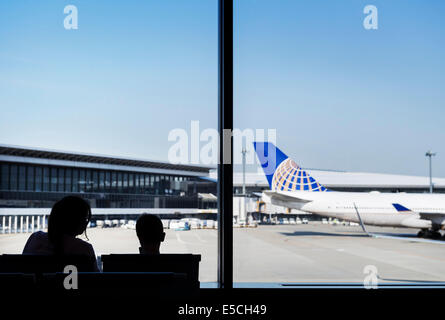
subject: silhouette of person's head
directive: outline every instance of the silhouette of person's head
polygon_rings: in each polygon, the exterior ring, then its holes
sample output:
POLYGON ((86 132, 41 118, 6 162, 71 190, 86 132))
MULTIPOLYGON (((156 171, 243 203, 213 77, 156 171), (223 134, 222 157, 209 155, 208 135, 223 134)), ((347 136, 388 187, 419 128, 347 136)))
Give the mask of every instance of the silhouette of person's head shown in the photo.
POLYGON ((165 238, 165 234, 163 230, 163 225, 161 220, 157 216, 150 214, 142 214, 138 219, 136 225, 136 232, 141 246, 139 249, 141 254, 159 254, 159 250, 161 242, 163 242, 165 238))
POLYGON ((91 208, 87 201, 77 196, 67 196, 55 203, 51 211, 48 221, 48 237, 50 241, 54 246, 56 253, 63 253, 63 242, 65 236, 75 237, 85 232, 88 224, 91 219, 91 208))

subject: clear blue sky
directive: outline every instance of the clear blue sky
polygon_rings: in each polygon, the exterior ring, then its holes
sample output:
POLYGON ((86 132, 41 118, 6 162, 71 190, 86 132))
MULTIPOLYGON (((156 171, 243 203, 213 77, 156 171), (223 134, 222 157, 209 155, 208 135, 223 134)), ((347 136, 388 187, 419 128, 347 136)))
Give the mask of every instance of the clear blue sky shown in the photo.
MULTIPOLYGON (((434 160, 434 174, 445 178, 445 1, 358 1, 290 1, 237 0, 235 8, 235 126, 241 128, 277 128, 279 147, 303 166, 343 170, 424 175, 428 172, 424 153, 430 148, 439 153, 434 160), (378 7, 379 30, 364 30, 362 23, 364 18, 363 9, 368 3, 378 7)), ((171 143, 167 141, 168 132, 175 128, 189 129, 191 120, 200 120, 201 128, 217 127, 217 2, 212 0, 177 1, 0 1, 0 143, 165 160, 171 143), (79 29, 68 31, 63 28, 63 7, 68 4, 75 4, 79 11, 79 29)))

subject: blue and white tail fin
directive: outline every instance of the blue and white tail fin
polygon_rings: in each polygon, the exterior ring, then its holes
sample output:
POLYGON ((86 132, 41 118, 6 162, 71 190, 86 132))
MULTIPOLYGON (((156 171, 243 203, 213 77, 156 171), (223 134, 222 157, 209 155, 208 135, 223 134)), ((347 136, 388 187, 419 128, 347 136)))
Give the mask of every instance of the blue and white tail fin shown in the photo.
POLYGON ((314 179, 304 170, 298 166, 295 162, 286 155, 272 143, 268 142, 254 142, 254 147, 257 155, 267 179, 271 190, 282 191, 306 191, 319 192, 330 191, 320 184, 314 179))

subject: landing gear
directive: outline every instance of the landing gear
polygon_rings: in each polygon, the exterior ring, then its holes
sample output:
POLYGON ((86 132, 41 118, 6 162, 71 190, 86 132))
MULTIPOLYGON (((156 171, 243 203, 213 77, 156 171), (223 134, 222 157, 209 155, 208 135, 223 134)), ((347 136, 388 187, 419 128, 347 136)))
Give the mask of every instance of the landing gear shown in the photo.
POLYGON ((441 236, 440 232, 436 231, 432 231, 431 234, 430 238, 436 240, 441 239, 442 235, 441 236))
MULTIPOLYGON (((423 229, 418 232, 417 237, 424 238, 432 239, 437 240, 442 238, 442 236, 440 232, 436 230, 431 230, 423 229)), ((445 235, 444 236, 445 238, 445 235)))

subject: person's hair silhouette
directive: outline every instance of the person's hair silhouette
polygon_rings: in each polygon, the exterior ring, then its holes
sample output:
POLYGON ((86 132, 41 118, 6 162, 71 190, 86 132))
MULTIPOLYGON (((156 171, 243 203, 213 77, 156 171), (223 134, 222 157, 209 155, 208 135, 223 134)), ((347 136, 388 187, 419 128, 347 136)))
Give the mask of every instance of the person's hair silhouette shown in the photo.
POLYGON ((64 249, 63 242, 64 237, 67 236, 75 237, 83 233, 86 235, 86 229, 88 224, 91 219, 91 208, 87 201, 77 196, 68 196, 55 203, 51 211, 48 221, 48 235, 50 242, 54 245, 55 253, 63 253, 64 249))
POLYGON ((136 232, 141 246, 139 250, 141 254, 160 254, 160 244, 165 240, 165 234, 163 230, 163 225, 161 220, 157 216, 150 214, 142 214, 138 219, 136 225, 136 232))
MULTIPOLYGON (((88 243, 76 237, 84 232, 86 236, 86 229, 92 215, 90 206, 86 200, 76 196, 67 196, 55 203, 51 211, 48 221, 48 233, 40 231, 33 233, 29 238, 23 250, 23 254, 44 254, 67 255, 84 255, 96 258, 93 247, 88 243)), ((94 269, 97 270, 97 263, 94 269)))

